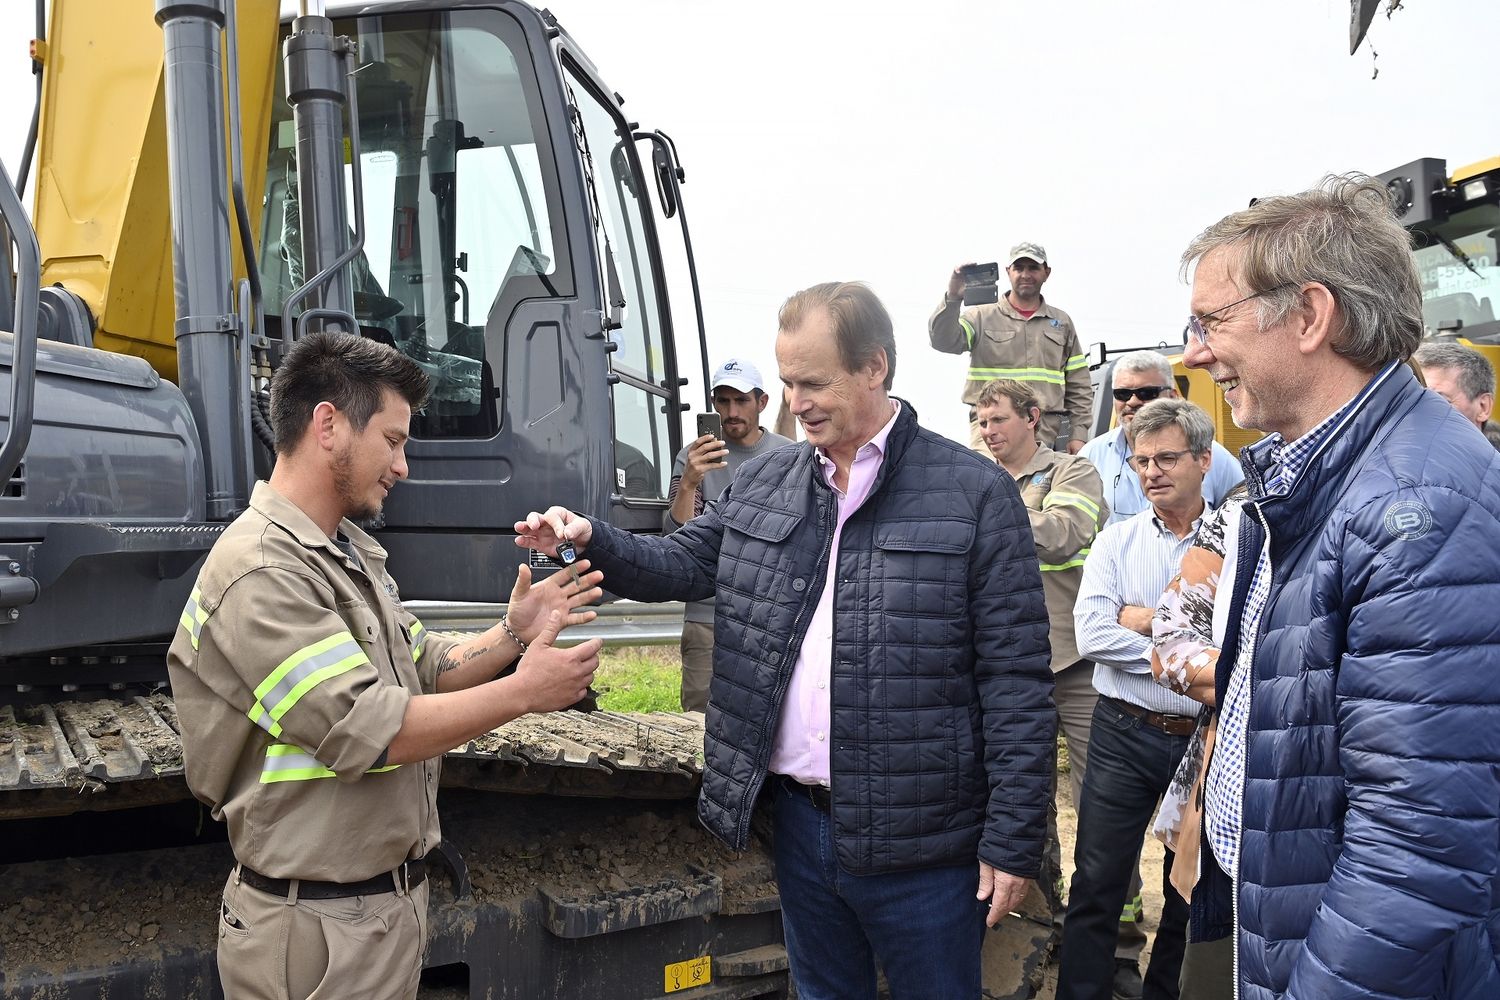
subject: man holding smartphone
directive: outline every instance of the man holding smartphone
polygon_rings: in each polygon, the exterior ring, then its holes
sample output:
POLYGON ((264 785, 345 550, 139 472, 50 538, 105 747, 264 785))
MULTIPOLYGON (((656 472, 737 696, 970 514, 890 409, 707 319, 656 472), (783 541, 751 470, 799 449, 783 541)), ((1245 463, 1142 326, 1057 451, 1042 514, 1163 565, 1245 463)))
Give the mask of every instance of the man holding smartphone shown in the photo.
POLYGON ((1076 455, 1089 437, 1093 398, 1087 358, 1069 314, 1046 302, 1040 292, 1051 272, 1044 247, 1032 242, 1022 242, 1011 248, 1005 269, 1012 289, 997 302, 965 305, 965 290, 976 265, 961 265, 952 271, 942 303, 928 322, 930 345, 947 354, 970 354, 970 366, 961 399, 969 406, 970 448, 987 457, 991 455, 978 429, 974 407, 983 386, 996 377, 1024 382, 1035 392, 1042 411, 1038 435, 1043 445, 1076 455))
MULTIPOLYGON (((715 413, 698 415, 699 436, 676 456, 669 491, 669 509, 663 517, 663 532, 672 533, 702 512, 707 501, 715 498, 730 484, 740 463, 765 452, 794 442, 761 426, 759 420, 769 401, 759 369, 746 359, 730 358, 716 370, 711 387, 715 413)), ((681 642, 682 669, 681 704, 683 711, 706 712, 714 642, 714 599, 710 598, 686 605, 681 642)))

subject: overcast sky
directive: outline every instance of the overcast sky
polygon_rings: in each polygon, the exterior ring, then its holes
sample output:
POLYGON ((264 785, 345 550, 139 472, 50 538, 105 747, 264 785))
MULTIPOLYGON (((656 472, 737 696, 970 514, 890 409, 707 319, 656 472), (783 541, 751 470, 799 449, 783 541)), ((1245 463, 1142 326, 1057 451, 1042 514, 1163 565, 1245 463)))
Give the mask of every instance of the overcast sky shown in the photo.
MULTIPOLYGON (((1046 298, 1072 314, 1084 342, 1133 347, 1180 341, 1188 294, 1178 275, 1178 254, 1197 231, 1257 195, 1303 189, 1330 171, 1380 172, 1425 155, 1447 158, 1449 168, 1500 154, 1490 101, 1500 8, 1493 0, 1411 0, 1389 20, 1380 15, 1360 53, 1348 56, 1349 0, 1033 0, 931 0, 923 5, 765 0, 754 5, 654 0, 547 0, 642 126, 670 132, 681 152, 714 363, 734 352, 750 356, 774 382, 775 313, 789 292, 823 280, 868 280, 896 318, 898 351, 896 388, 937 431, 964 437, 966 417, 958 397, 966 362, 931 350, 924 329, 954 263, 1001 258, 1012 243, 1031 239, 1046 246, 1054 269, 1046 298)), ((6 0, 0 34, 0 156, 15 173, 29 112, 30 4, 6 0)))

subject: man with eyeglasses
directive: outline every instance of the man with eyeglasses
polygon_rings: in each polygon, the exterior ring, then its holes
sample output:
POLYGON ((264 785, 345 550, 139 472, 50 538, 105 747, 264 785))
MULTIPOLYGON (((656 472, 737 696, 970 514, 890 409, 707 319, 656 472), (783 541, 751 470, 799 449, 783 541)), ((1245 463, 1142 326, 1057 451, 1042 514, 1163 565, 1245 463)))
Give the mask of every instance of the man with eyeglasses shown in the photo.
MULTIPOLYGON (((1156 605, 1190 547, 1207 508, 1201 487, 1212 462, 1213 423, 1205 412, 1183 399, 1159 399, 1142 407, 1131 422, 1132 466, 1151 507, 1099 533, 1087 558, 1074 615, 1079 654, 1095 662, 1093 684, 1099 695, 1092 722, 1089 760, 1078 817, 1074 873, 1063 930, 1057 1000, 1109 1000, 1116 968, 1113 954, 1116 926, 1152 815, 1170 785, 1195 726, 1199 703, 1155 684, 1151 670, 1151 622, 1156 605)), ((1164 874, 1164 904, 1141 994, 1148 1000, 1176 999, 1189 909, 1164 874)), ((1170 872, 1173 858, 1168 850, 1164 872, 1170 872)))
POLYGON ((1269 432, 1243 458, 1250 496, 1241 518, 1228 624, 1216 671, 1217 736, 1205 779, 1201 876, 1191 895, 1194 950, 1226 937, 1222 961, 1239 996, 1259 998, 1367 997, 1475 1000, 1500 996, 1500 733, 1500 558, 1500 457, 1449 402, 1423 388, 1406 363, 1423 337, 1421 284, 1410 254, 1410 236, 1395 218, 1383 183, 1349 174, 1298 194, 1264 198, 1206 228, 1183 253, 1184 269, 1193 268, 1187 363, 1212 375, 1240 426, 1269 432))
POLYGON ((1010 248, 1006 271, 1012 289, 997 302, 962 307, 966 283, 961 265, 952 271, 942 302, 929 321, 929 341, 936 350, 951 354, 968 354, 970 366, 961 399, 969 406, 970 448, 987 457, 991 455, 978 429, 975 404, 985 383, 1000 377, 1024 382, 1035 392, 1042 411, 1038 439, 1051 449, 1067 434, 1066 452, 1077 455, 1088 437, 1094 398, 1086 356, 1070 315, 1045 300, 1040 292, 1051 273, 1045 249, 1035 242, 1022 242, 1010 248))
MULTIPOLYGON (((1128 467, 1129 445, 1127 439, 1127 429, 1141 408, 1157 398, 1178 398, 1170 360, 1158 351, 1142 350, 1121 355, 1114 361, 1112 377, 1113 406, 1116 426, 1087 442, 1080 453, 1099 469, 1110 511, 1109 524, 1118 523, 1146 509, 1149 505, 1138 478, 1128 467)), ((1216 441, 1212 444, 1213 462, 1203 482, 1204 495, 1209 505, 1217 507, 1230 492, 1244 480, 1236 457, 1216 441)))

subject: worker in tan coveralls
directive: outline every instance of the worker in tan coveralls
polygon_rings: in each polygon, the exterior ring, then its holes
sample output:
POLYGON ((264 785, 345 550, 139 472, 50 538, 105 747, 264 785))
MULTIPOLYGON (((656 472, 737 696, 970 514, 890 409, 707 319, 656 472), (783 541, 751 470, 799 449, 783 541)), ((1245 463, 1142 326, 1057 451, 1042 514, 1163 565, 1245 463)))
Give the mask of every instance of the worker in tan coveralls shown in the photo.
POLYGON ((983 384, 999 377, 1023 382, 1032 388, 1041 409, 1039 439, 1050 448, 1058 444, 1066 429, 1068 454, 1076 454, 1091 435, 1093 396, 1087 358, 1069 314, 1047 303, 1040 292, 1051 272, 1043 246, 1025 241, 1011 248, 1006 271, 1012 288, 1000 301, 961 308, 965 286, 960 267, 952 272, 943 301, 928 323, 931 346, 944 353, 969 354, 970 366, 961 399, 970 407, 970 448, 989 455, 979 432, 974 408, 983 384))
MULTIPOLYGON (((1040 563, 1050 625, 1051 663, 1060 730, 1066 733, 1073 803, 1081 802, 1093 714, 1098 695, 1092 684, 1093 663, 1079 656, 1074 627, 1074 610, 1090 545, 1109 517, 1101 478, 1093 464, 1083 457, 1056 452, 1036 441, 1041 409, 1032 384, 1010 379, 996 379, 983 384, 975 403, 978 430, 991 455, 1013 478, 1028 513, 1040 563)), ((1135 969, 1146 939, 1133 916, 1128 920, 1121 916, 1115 955, 1122 969, 1135 969)), ((1048 845, 1048 871, 1039 882, 1059 922, 1062 916, 1061 875, 1059 850, 1054 818, 1048 845)), ((1139 997, 1139 973, 1134 974, 1134 991, 1121 982, 1117 995, 1139 997)))
POLYGON ((412 411, 428 398, 428 378, 409 358, 372 340, 317 332, 299 340, 276 371, 270 396, 277 460, 270 481, 256 484, 249 506, 224 533, 206 559, 170 649, 168 665, 180 723, 188 784, 228 830, 236 862, 223 891, 217 960, 226 1000, 303 1000, 315 991, 320 998, 414 998, 417 992, 426 927, 425 857, 440 841, 435 799, 442 753, 527 712, 562 709, 582 698, 597 665, 598 640, 564 650, 552 645, 560 628, 594 617, 577 609, 600 596, 601 573, 586 571, 578 581, 561 572, 535 587, 523 564, 505 619, 466 642, 431 635, 402 604, 381 547, 350 520, 378 515, 385 496, 407 473, 404 451, 412 411), (519 657, 514 673, 495 677, 519 657))

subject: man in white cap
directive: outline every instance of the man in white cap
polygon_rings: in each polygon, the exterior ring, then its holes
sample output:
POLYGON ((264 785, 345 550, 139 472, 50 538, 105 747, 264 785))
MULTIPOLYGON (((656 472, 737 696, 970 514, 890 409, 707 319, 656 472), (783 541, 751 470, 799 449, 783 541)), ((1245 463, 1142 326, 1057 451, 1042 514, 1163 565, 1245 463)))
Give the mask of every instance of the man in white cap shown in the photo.
MULTIPOLYGON (((663 517, 663 532, 671 533, 702 512, 706 503, 717 497, 732 480, 740 463, 765 452, 794 442, 761 426, 759 420, 769 401, 759 369, 746 359, 730 358, 716 370, 711 384, 713 405, 722 422, 722 440, 706 433, 684 447, 675 459, 669 491, 669 509, 663 517)), ((683 711, 706 712, 714 642, 714 599, 708 599, 687 604, 681 640, 682 671, 681 704, 683 711)))
POLYGON ((1021 242, 1010 249, 1006 271, 1012 289, 997 302, 962 307, 966 283, 962 264, 951 273, 943 301, 928 323, 931 346, 945 353, 970 355, 970 366, 962 398, 969 407, 970 447, 988 457, 990 453, 979 432, 974 405, 984 384, 999 377, 1024 382, 1034 391, 1042 411, 1038 434, 1042 444, 1076 454, 1090 437, 1093 397, 1087 358, 1070 316, 1044 300, 1040 291, 1051 272, 1044 247, 1034 242, 1021 242))

